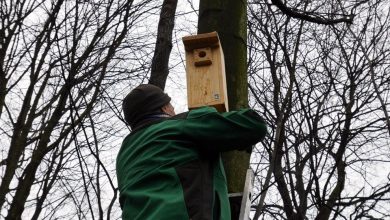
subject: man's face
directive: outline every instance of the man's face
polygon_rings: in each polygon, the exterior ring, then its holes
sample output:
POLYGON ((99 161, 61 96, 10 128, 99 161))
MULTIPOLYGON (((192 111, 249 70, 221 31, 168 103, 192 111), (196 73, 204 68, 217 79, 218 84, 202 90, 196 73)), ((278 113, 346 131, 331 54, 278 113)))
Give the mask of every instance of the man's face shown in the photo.
POLYGON ((171 116, 177 115, 176 114, 174 108, 171 104, 172 103, 168 103, 168 104, 164 106, 161 108, 163 112, 171 116))

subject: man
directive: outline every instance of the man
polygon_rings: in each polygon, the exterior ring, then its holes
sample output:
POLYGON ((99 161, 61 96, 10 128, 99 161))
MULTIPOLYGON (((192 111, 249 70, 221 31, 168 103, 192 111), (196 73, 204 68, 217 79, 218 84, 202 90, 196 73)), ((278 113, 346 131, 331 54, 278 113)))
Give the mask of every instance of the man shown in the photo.
POLYGON ((218 113, 214 108, 204 107, 177 115, 170 103, 171 98, 155 85, 140 85, 129 93, 123 101, 123 109, 126 120, 133 130, 124 140, 117 158, 117 173, 120 195, 120 203, 123 211, 122 218, 130 220, 183 220, 187 219, 198 220, 231 220, 225 174, 219 152, 238 149, 243 150, 249 149, 266 135, 266 125, 259 115, 252 110, 248 109, 223 113, 218 113))

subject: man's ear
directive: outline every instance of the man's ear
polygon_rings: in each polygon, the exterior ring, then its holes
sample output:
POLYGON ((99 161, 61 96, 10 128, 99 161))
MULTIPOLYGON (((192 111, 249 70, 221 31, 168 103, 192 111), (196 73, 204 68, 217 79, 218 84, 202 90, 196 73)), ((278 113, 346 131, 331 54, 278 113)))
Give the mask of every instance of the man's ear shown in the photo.
POLYGON ((165 113, 166 110, 166 106, 165 105, 161 107, 160 110, 165 113))
POLYGON ((162 107, 161 106, 161 111, 171 116, 174 116, 175 114, 175 112, 173 106, 169 103, 167 104, 162 107))
POLYGON ((169 106, 165 105, 160 108, 162 112, 166 113, 167 115, 168 113, 168 107, 169 106))

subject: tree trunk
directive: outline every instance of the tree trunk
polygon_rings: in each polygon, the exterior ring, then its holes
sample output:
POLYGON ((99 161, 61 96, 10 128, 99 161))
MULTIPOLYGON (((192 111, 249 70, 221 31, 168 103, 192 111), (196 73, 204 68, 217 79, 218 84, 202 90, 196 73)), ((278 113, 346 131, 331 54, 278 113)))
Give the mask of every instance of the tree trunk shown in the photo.
MULTIPOLYGON (((248 105, 247 67, 247 49, 246 45, 247 33, 246 27, 247 19, 246 9, 247 1, 227 0, 215 0, 213 1, 201 0, 199 8, 198 33, 205 33, 214 31, 218 31, 225 57, 227 88, 229 105, 229 109, 234 110, 247 107, 248 105)), ((242 192, 244 187, 246 171, 249 165, 250 154, 242 151, 235 151, 222 154, 223 158, 227 177, 229 193, 242 192)))
POLYGON ((174 25, 175 14, 178 0, 164 0, 161 11, 159 20, 157 38, 154 55, 152 62, 151 71, 151 75, 149 83, 157 86, 164 90, 166 82, 167 77, 169 73, 168 65, 169 61, 169 57, 171 52, 172 46, 172 33, 174 25))

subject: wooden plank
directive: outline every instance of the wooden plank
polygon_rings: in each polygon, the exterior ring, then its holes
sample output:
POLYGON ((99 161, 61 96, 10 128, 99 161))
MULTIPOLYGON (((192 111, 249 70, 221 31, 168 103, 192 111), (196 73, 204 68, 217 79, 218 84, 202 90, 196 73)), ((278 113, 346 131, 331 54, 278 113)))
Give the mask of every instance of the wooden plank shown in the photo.
POLYGON ((217 32, 209 32, 211 33, 207 33, 190 36, 186 36, 182 38, 183 42, 185 46, 185 50, 187 51, 191 51, 198 48, 211 47, 219 47, 220 43, 219 42, 219 38, 217 32))

